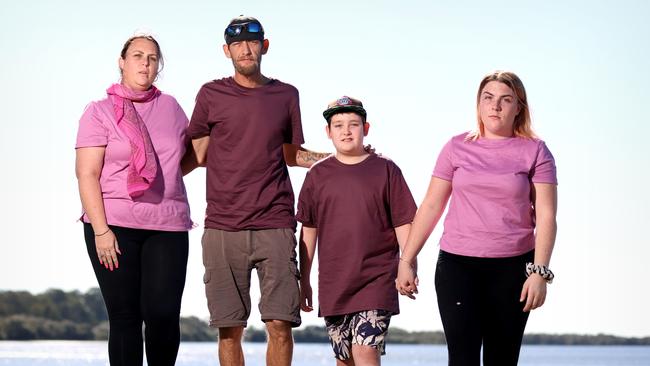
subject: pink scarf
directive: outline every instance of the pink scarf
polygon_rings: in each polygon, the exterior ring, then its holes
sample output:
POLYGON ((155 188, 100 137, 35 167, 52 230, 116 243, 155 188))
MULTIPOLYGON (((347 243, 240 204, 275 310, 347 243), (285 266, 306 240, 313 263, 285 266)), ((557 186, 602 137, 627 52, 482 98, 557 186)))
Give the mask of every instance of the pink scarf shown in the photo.
POLYGON ((153 85, 149 90, 142 92, 134 91, 120 84, 114 84, 107 89, 107 93, 113 105, 118 127, 127 136, 131 146, 131 152, 127 178, 127 190, 131 198, 135 198, 141 196, 151 185, 156 176, 158 168, 154 149, 147 129, 142 119, 135 108, 133 102, 148 102, 160 95, 160 91, 153 85))

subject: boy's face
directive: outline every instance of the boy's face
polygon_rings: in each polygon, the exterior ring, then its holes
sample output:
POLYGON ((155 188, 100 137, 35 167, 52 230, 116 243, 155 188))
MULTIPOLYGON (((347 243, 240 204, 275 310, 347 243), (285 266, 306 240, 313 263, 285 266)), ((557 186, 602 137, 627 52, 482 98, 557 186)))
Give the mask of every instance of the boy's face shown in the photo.
POLYGON ((337 152, 346 155, 360 155, 364 153, 363 138, 368 134, 369 124, 363 122, 362 117, 355 113, 340 113, 332 116, 329 124, 326 128, 327 135, 332 141, 337 152))

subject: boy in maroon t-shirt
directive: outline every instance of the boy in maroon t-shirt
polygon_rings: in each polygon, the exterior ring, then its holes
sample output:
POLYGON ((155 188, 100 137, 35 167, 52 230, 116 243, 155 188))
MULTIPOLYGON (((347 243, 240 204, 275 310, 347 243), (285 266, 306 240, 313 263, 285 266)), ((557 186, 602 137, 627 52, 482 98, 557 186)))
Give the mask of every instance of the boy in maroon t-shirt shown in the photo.
POLYGON ((416 205, 399 168, 390 160, 364 150, 363 139, 368 133, 369 125, 366 121, 367 114, 360 101, 344 96, 329 105, 323 114, 328 123, 326 131, 337 153, 316 163, 307 174, 299 196, 297 218, 302 224, 300 249, 301 289, 301 307, 303 311, 313 311, 310 272, 317 241, 319 258, 319 315, 324 318, 338 365, 366 364, 380 365, 380 355, 384 353, 384 340, 391 316, 399 313, 398 295, 394 283, 397 271, 400 249, 405 244, 416 209, 416 205))

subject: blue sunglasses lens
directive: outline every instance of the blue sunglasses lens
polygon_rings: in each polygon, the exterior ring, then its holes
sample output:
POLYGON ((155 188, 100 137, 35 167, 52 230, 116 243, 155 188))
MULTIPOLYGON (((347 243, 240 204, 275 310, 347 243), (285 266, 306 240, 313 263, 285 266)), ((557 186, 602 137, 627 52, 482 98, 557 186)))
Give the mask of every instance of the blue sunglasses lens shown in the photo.
POLYGON ((257 23, 245 23, 247 24, 232 25, 227 27, 226 30, 226 34, 231 37, 233 37, 237 36, 241 34, 243 29, 245 28, 249 33, 258 33, 262 32, 261 24, 257 23))
POLYGON ((231 37, 234 37, 240 34, 242 29, 242 26, 228 26, 226 30, 226 34, 231 37))
POLYGON ((253 33, 258 33, 261 31, 261 27, 260 24, 256 23, 249 23, 248 22, 247 27, 248 32, 253 33))

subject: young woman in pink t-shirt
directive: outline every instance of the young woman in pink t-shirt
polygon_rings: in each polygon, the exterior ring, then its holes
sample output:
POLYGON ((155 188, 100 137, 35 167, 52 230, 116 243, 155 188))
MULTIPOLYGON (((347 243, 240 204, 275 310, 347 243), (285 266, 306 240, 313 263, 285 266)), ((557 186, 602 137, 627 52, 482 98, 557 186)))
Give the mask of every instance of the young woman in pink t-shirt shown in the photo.
POLYGON ((417 213, 400 262, 396 286, 402 295, 413 298, 417 291, 415 259, 440 218, 449 200, 436 270, 435 282, 439 308, 448 346, 449 365, 479 365, 482 346, 484 365, 516 365, 529 311, 541 306, 545 303, 547 285, 554 277, 548 268, 556 234, 557 182, 554 158, 544 143, 533 134, 525 89, 522 82, 514 73, 498 71, 485 76, 480 84, 477 96, 478 130, 455 136, 444 146, 438 158, 427 193, 417 213))
POLYGON ((144 321, 147 360, 150 365, 174 365, 180 341, 179 317, 188 256, 188 231, 192 225, 182 173, 192 169, 191 159, 183 159, 186 151, 185 130, 189 120, 174 98, 159 91, 153 84, 162 65, 162 55, 157 41, 151 36, 135 36, 126 41, 119 59, 121 82, 108 88, 106 98, 89 104, 80 119, 76 147, 76 171, 83 210, 84 234, 88 253, 107 308, 109 324, 109 358, 111 365, 142 365, 143 357, 142 325, 144 321), (181 160, 187 163, 181 168, 181 160))

